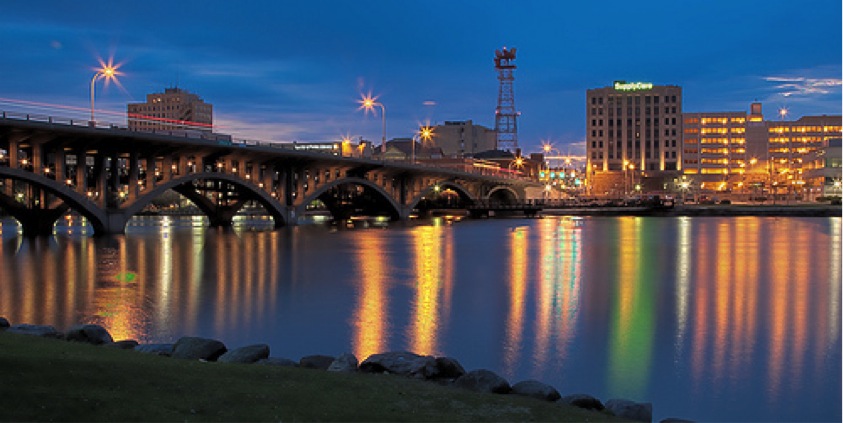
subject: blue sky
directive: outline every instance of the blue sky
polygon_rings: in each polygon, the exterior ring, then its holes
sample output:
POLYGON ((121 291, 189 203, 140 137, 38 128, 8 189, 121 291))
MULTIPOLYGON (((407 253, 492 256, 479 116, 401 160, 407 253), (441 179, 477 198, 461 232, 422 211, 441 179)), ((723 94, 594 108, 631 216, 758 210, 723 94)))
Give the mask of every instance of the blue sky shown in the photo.
POLYGON ((438 1, 152 1, 6 1, 0 2, 0 109, 85 118, 88 112, 90 80, 100 58, 121 64, 120 86, 98 83, 96 97, 98 119, 125 122, 126 103, 144 101, 146 94, 177 85, 197 94, 213 104, 218 130, 241 138, 282 141, 328 141, 348 135, 380 140, 381 119, 357 110, 359 94, 372 92, 387 108, 387 137, 409 137, 421 123, 468 119, 493 129, 498 85, 493 60, 495 50, 505 46, 517 48, 515 91, 520 145, 526 152, 537 152, 542 141, 551 142, 563 152, 584 153, 586 89, 608 86, 616 79, 683 86, 684 111, 744 111, 755 100, 763 102, 766 117, 775 118, 780 107, 787 107, 790 118, 814 114, 841 114, 841 1, 738 0, 726 1, 438 1))

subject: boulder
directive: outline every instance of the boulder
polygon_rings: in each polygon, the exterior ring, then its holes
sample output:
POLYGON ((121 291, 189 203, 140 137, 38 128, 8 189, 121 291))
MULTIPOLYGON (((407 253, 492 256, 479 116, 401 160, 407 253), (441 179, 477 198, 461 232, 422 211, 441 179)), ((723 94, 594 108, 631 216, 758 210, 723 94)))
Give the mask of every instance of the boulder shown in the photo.
POLYGON ((616 416, 632 420, 647 422, 652 422, 652 403, 638 403, 630 400, 622 399, 609 399, 605 405, 606 409, 616 416))
POLYGON ((6 331, 9 333, 13 333, 50 338, 61 339, 63 338, 63 334, 55 329, 55 327, 48 325, 17 324, 9 327, 6 331))
POLYGON ((68 330, 65 337, 69 341, 82 342, 97 345, 113 343, 113 338, 105 328, 99 325, 93 324, 86 324, 82 325, 75 325, 68 330))
POLYGON ((551 402, 556 401, 561 398, 560 393, 553 387, 547 384, 534 380, 525 380, 512 385, 512 389, 511 393, 513 394, 531 397, 551 402))
POLYGON ((134 347, 134 351, 168 357, 172 355, 174 344, 164 343, 162 344, 141 344, 134 347))
POLYGON ((458 378, 466 373, 462 365, 455 359, 448 357, 437 357, 435 360, 436 369, 438 370, 438 374, 434 377, 442 379, 454 379, 458 378))
POLYGON ((592 396, 585 394, 574 394, 572 395, 568 395, 561 398, 560 402, 566 403, 573 406, 585 409, 601 411, 605 408, 602 402, 598 399, 592 396))
POLYGON ((488 393, 497 393, 504 394, 510 392, 511 387, 507 381, 492 371, 482 369, 471 371, 455 380, 454 384, 455 386, 474 391, 488 393))
POLYGON ((368 373, 381 373, 386 372, 394 374, 426 379, 434 378, 438 373, 435 357, 427 356, 423 356, 409 352, 390 352, 370 355, 364 362, 360 364, 360 371, 368 373))
POLYGON ((309 355, 301 358, 299 362, 299 366, 305 368, 317 369, 322 370, 327 370, 333 362, 335 358, 331 356, 321 355, 309 355))
POLYGON ((0 330, 4 330, 10 327, 10 322, 4 317, 0 317, 0 330))
POLYGON ((357 372, 358 360, 354 355, 349 353, 345 353, 336 358, 330 365, 327 370, 333 372, 357 372))
POLYGON ((215 361, 228 350, 223 343, 219 341, 211 339, 196 337, 181 337, 175 344, 173 348, 172 357, 177 358, 198 360, 215 361))
POLYGON ((285 358, 269 357, 264 359, 259 360, 254 363, 258 365, 277 366, 298 367, 298 363, 293 360, 285 358))
POLYGON ((115 348, 119 350, 132 350, 138 346, 138 342, 133 339, 124 339, 119 341, 113 342, 109 344, 102 344, 103 347, 111 348, 115 348))
POLYGON ((250 364, 269 357, 269 346, 265 344, 257 344, 234 349, 226 352, 218 358, 218 362, 250 364))

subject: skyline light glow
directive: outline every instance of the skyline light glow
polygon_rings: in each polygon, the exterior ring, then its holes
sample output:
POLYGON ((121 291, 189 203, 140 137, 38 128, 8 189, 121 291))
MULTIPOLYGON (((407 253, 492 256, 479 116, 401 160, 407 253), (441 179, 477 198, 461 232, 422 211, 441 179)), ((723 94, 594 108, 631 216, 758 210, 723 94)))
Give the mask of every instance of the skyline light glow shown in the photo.
POLYGON ((96 87, 97 118, 116 122, 125 121, 127 103, 144 102, 145 96, 178 85, 214 105, 215 130, 249 140, 313 142, 362 137, 380 144, 382 136, 381 115, 358 111, 360 95, 368 95, 389 108, 386 138, 412 137, 423 121, 433 125, 466 119, 493 129, 498 85, 494 64, 494 50, 507 46, 519 49, 514 85, 519 144, 525 152, 540 152, 547 142, 563 153, 584 154, 586 90, 624 81, 682 86, 685 112, 745 111, 753 101, 763 102, 766 119, 779 119, 778 110, 787 109, 790 120, 809 114, 841 114, 841 5, 839 1, 809 1, 796 7, 792 1, 693 2, 651 1, 635 5, 614 1, 599 4, 540 1, 518 4, 496 1, 402 3, 385 1, 292 3, 257 1, 245 5, 191 1, 136 4, 118 0, 80 5, 65 2, 3 3, 0 37, 5 59, 0 64, 0 110, 25 110, 62 116, 72 113, 86 114, 91 71, 98 62, 120 64, 120 84, 96 87))

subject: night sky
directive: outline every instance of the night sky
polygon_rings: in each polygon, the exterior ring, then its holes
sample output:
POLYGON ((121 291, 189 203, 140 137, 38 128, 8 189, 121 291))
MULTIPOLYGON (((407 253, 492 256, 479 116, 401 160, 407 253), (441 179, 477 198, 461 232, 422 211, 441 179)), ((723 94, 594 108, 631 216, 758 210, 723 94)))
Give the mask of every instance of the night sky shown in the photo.
POLYGON ((381 137, 381 118, 358 110, 360 94, 370 93, 387 107, 387 138, 411 136, 420 123, 472 119, 475 123, 493 128, 498 86, 493 59, 496 48, 517 47, 515 89, 520 145, 526 152, 537 152, 542 141, 552 143, 564 153, 584 154, 586 89, 610 86, 615 79, 683 86, 684 111, 746 111, 751 101, 762 101, 767 119, 776 119, 779 109, 786 106, 791 120, 807 114, 841 114, 841 1, 580 1, 227 1, 107 1, 4 1, 0 5, 0 109, 86 119, 90 106, 90 81, 100 60, 120 63, 120 85, 97 83, 96 104, 99 119, 125 124, 126 103, 145 101, 145 95, 174 85, 195 93, 214 105, 216 130, 246 139, 311 142, 336 140, 345 135, 379 141, 381 137))

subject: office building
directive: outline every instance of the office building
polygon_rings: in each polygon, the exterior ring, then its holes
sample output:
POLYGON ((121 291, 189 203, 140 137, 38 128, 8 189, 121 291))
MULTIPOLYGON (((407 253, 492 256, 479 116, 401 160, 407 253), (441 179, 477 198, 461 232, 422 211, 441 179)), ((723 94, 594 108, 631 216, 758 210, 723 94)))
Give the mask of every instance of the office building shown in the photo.
POLYGON ((661 86, 646 82, 635 82, 615 81, 612 86, 588 90, 586 98, 586 114, 587 118, 586 147, 587 170, 593 194, 604 195, 627 193, 637 188, 642 191, 641 183, 646 179, 660 186, 659 178, 667 173, 674 173, 681 170, 682 126, 682 88, 674 85, 661 86))
POLYGON ((205 102, 197 95, 179 88, 166 88, 163 93, 148 94, 146 103, 128 103, 128 124, 130 130, 183 130, 212 132, 213 128, 213 106, 205 102))
POLYGON ((446 157, 467 157, 484 151, 495 150, 497 145, 497 140, 495 130, 479 125, 474 124, 470 119, 465 121, 447 121, 443 124, 434 127, 432 140, 433 146, 441 148, 442 154, 446 157))
POLYGON ((616 81, 613 86, 588 90, 586 110, 587 120, 587 160, 590 168, 596 167, 596 171, 623 171, 625 164, 641 171, 680 170, 682 95, 681 86, 658 86, 651 83, 616 81))

